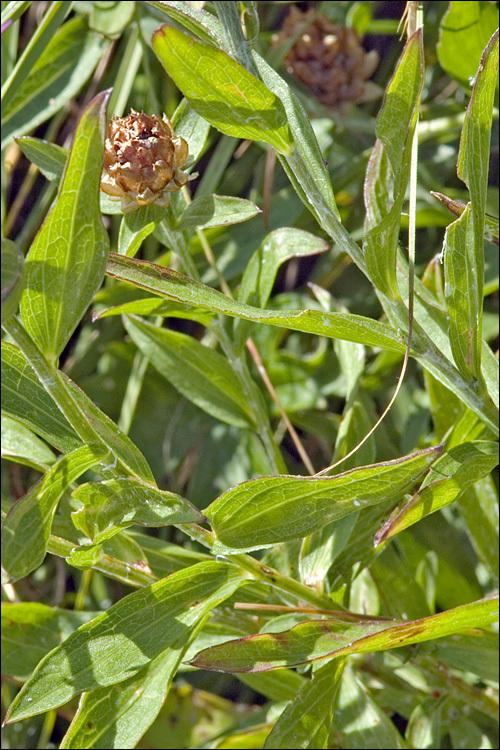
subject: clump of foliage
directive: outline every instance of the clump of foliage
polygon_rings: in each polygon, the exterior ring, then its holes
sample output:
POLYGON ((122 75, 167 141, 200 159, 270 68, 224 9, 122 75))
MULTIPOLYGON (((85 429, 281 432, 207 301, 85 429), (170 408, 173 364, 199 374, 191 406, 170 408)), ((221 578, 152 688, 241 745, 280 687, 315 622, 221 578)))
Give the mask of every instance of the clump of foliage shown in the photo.
POLYGON ((491 345, 497 335, 498 219, 493 218, 498 190, 488 184, 498 62, 496 5, 488 2, 424 3, 423 27, 409 2, 407 36, 400 41, 392 3, 351 2, 307 3, 332 24, 351 27, 379 50, 371 97, 334 110, 322 102, 282 64, 294 42, 273 43, 288 3, 214 2, 2 3, 4 208, 2 251, 2 554, 4 582, 2 608, 4 741, 5 748, 295 748, 498 747, 497 504, 498 363, 491 345), (107 119, 133 110, 161 117, 164 111, 190 151, 178 161, 187 174, 164 201, 128 212, 99 190, 107 119), (410 356, 398 396, 384 421, 355 452, 393 395, 407 348, 410 356), (415 278, 405 249, 416 244, 415 278))

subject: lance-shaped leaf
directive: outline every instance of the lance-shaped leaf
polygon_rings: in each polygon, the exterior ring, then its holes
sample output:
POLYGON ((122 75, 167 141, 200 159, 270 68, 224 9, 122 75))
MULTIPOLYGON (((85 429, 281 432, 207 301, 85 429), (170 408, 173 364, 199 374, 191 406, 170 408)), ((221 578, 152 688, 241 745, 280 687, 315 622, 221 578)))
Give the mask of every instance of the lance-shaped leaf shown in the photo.
POLYGON ((61 609, 36 602, 2 603, 1 607, 2 651, 2 673, 23 680, 27 680, 42 658, 50 651, 62 642, 81 625, 94 618, 97 613, 61 609))
POLYGON ((297 695, 283 711, 265 742, 264 748, 328 748, 328 740, 333 720, 336 697, 339 689, 346 660, 342 659, 335 659, 324 665, 316 671, 311 679, 306 682, 297 695))
POLYGON ((437 460, 419 491, 400 511, 395 513, 393 518, 388 521, 376 536, 377 543, 393 536, 428 515, 451 503, 474 484, 492 471, 498 463, 498 446, 495 442, 483 441, 473 441, 452 448, 445 454, 437 460))
POLYGON ((46 443, 41 440, 28 428, 16 420, 2 414, 1 419, 1 452, 2 458, 6 458, 11 461, 34 468, 43 473, 56 461, 56 456, 46 443))
POLYGON ((91 622, 81 627, 62 644, 46 656, 11 704, 7 719, 8 723, 41 713, 64 704, 80 692, 118 683, 132 676, 162 652, 184 637, 189 639, 190 627, 228 597, 245 581, 245 574, 233 565, 212 561, 191 566, 127 596, 91 622))
MULTIPOLYGON (((204 512, 209 519, 220 543, 225 548, 241 550, 258 549, 311 534, 326 524, 369 506, 396 501, 418 481, 442 450, 438 446, 395 460, 356 469, 331 477, 270 476, 244 482, 229 490, 214 501, 204 512)), ((217 543, 213 551, 222 551, 217 543)))
POLYGON ((481 378, 482 318, 484 271, 484 242, 485 214, 490 148, 492 115, 496 83, 498 76, 498 62, 499 46, 497 30, 490 40, 482 56, 472 94, 467 110, 461 137, 457 174, 469 187, 471 204, 447 230, 444 245, 445 281, 445 293, 449 323, 450 342, 457 366, 461 373, 469 378, 481 378))
POLYGON ((390 180, 387 169, 381 181, 380 169, 373 164, 383 157, 381 148, 375 148, 367 172, 365 187, 365 200, 367 204, 369 217, 372 212, 369 204, 380 199, 379 193, 383 193, 386 206, 384 212, 376 226, 369 221, 366 228, 368 232, 364 244, 366 263, 371 280, 380 291, 393 299, 397 299, 399 295, 396 273, 396 262, 401 215, 409 174, 413 137, 424 78, 422 34, 419 30, 408 41, 386 92, 384 104, 377 121, 377 136, 388 158, 392 172, 390 180), (394 199, 388 196, 393 189, 394 199))
POLYGON ((1 365, 0 369, 2 393, 2 411, 9 416, 18 420, 39 435, 44 438, 52 445, 64 452, 69 452, 80 445, 81 441, 51 397, 43 387, 34 371, 20 350, 15 346, 2 340, 1 345, 1 365))
POLYGON ((85 693, 82 697, 76 714, 61 743, 59 748, 133 748, 158 715, 187 646, 186 639, 181 637, 177 646, 176 642, 159 655, 136 675, 120 684, 105 687, 85 693))
POLYGON ((289 667, 335 656, 381 651, 439 638, 474 628, 485 627, 498 619, 498 597, 473 602, 439 614, 409 622, 366 621, 353 624, 348 624, 337 621, 317 620, 301 623, 290 630, 279 633, 264 633, 230 641, 201 651, 190 663, 198 668, 227 672, 260 672, 285 666, 289 667))
POLYGON ((45 556, 53 517, 60 498, 69 485, 86 471, 99 463, 105 453, 98 454, 88 446, 82 446, 71 453, 59 459, 54 465, 30 491, 12 506, 5 519, 2 529, 2 565, 14 581, 21 578, 34 570, 42 563, 45 556))
POLYGON ((71 514, 75 526, 94 542, 100 542, 134 523, 146 526, 162 526, 179 523, 203 522, 204 518, 203 514, 186 500, 175 493, 164 491, 137 479, 131 478, 121 478, 98 482, 93 482, 80 485, 72 494, 84 506, 71 514))
POLYGON ((166 70, 196 112, 222 132, 231 136, 267 142, 280 153, 290 153, 292 143, 283 107, 279 99, 258 79, 221 49, 196 40, 173 27, 164 25, 153 34, 153 48, 166 70))
POLYGON ((109 246, 109 239, 102 223, 99 206, 99 190, 107 103, 110 93, 104 92, 93 99, 84 111, 79 123, 56 203, 34 241, 25 263, 26 287, 21 298, 21 313, 25 328, 50 361, 56 362, 103 280, 109 246))
POLYGON ((397 331, 384 323, 358 315, 339 313, 331 313, 314 310, 292 310, 280 311, 259 309, 230 298, 213 289, 171 269, 148 262, 124 257, 110 252, 107 270, 108 275, 128 281, 134 285, 164 297, 195 306, 200 306, 230 316, 324 336, 349 340, 371 346, 378 346, 403 353, 405 348, 397 331))
POLYGON ((138 319, 124 318, 124 326, 134 342, 155 368, 174 385, 177 390, 202 409, 218 419, 238 427, 247 428, 253 425, 252 410, 245 400, 239 380, 229 367, 226 359, 219 353, 206 347, 190 336, 170 330, 157 328, 153 325, 138 319))

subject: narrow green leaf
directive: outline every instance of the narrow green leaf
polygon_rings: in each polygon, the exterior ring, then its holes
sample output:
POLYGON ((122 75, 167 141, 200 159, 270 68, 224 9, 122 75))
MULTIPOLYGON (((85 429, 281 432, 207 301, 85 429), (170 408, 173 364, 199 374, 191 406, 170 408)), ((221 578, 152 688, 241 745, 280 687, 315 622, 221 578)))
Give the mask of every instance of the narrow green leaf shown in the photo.
POLYGON ((471 203, 456 221, 447 228, 444 242, 445 292, 449 324, 450 342, 457 367, 464 376, 477 379, 481 377, 483 287, 484 283, 484 245, 485 215, 490 148, 493 103, 498 75, 498 30, 492 37, 484 51, 463 126, 459 153, 457 173, 469 188, 471 203))
POLYGON ((46 440, 53 446, 67 453, 82 444, 80 439, 38 379, 32 368, 20 350, 15 346, 2 340, 1 345, 1 365, 0 370, 2 390, 2 411, 9 416, 18 420, 46 440))
POLYGON ((192 109, 186 99, 182 99, 171 120, 176 134, 184 139, 188 143, 189 155, 184 170, 197 162, 203 151, 207 140, 211 125, 192 109))
POLYGON ((35 602, 7 603, 2 601, 1 613, 2 673, 21 680, 27 680, 42 658, 50 651, 62 642, 81 625, 94 618, 97 613, 65 610, 35 602))
POLYGON ((51 182, 59 183, 62 178, 67 162, 69 152, 65 148, 40 139, 25 136, 15 139, 17 144, 26 157, 37 166, 41 173, 51 182))
POLYGON ((324 620, 301 623, 290 630, 279 633, 266 633, 235 640, 201 651, 190 663, 198 668, 229 672, 260 672, 285 666, 289 667, 322 659, 358 653, 367 653, 386 650, 439 638, 473 628, 485 627, 498 619, 498 597, 480 600, 433 616, 409 622, 366 621, 355 624, 348 624, 324 620))
POLYGON ((46 443, 41 440, 29 429, 21 423, 3 414, 1 416, 1 452, 2 458, 34 468, 44 473, 56 460, 56 456, 46 443))
POLYGON ((144 317, 153 315, 158 316, 185 319, 196 321, 205 326, 209 326, 215 314, 203 308, 197 308, 189 307, 185 305, 156 297, 146 297, 109 308, 93 314, 93 321, 110 316, 123 314, 140 316, 144 317))
POLYGON ((222 132, 230 136, 267 142, 280 153, 288 153, 292 145, 284 111, 280 101, 267 87, 221 49, 195 40, 173 27, 163 26, 153 34, 153 48, 168 73, 187 99, 194 110, 222 132))
POLYGON ((26 134, 54 115, 76 94, 91 75, 109 43, 105 38, 88 30, 88 22, 80 16, 70 20, 58 29, 31 70, 29 75, 19 88, 9 106, 2 114, 2 150, 14 136, 26 134))
POLYGON ((499 578, 499 560, 498 493, 492 476, 482 479, 472 488, 466 491, 458 500, 458 506, 460 514, 465 521, 467 533, 479 559, 483 562, 492 575, 494 580, 498 582, 499 578))
POLYGON ((186 638, 184 634, 179 640, 161 653, 135 676, 117 685, 108 686, 85 693, 82 697, 77 711, 59 747, 64 748, 133 748, 158 715, 186 649, 186 638))
POLYGON ((132 213, 123 215, 120 227, 118 242, 118 250, 119 254, 133 257, 138 251, 144 239, 152 233, 158 224, 165 217, 166 209, 153 204, 149 206, 142 207, 132 213))
POLYGON ((123 257, 110 252, 107 271, 108 275, 128 281, 139 287, 164 297, 197 306, 201 306, 230 316, 306 332, 331 338, 341 338, 372 346, 379 346, 395 351, 404 352, 404 346, 397 332, 389 326, 372 319, 357 315, 342 313, 330 313, 313 310, 292 310, 280 311, 259 309, 229 298, 217 291, 171 269, 147 262, 123 257))
POLYGON ((365 193, 369 219, 373 217, 374 211, 368 204, 382 199, 378 193, 386 193, 382 200, 387 204, 383 210, 383 214, 375 225, 369 220, 366 227, 367 232, 364 242, 364 249, 368 273, 376 288, 391 299, 398 299, 400 295, 397 281, 396 264, 401 215, 408 181, 414 130, 416 125, 419 103, 424 80, 423 48, 421 31, 413 35, 407 43, 385 94, 385 100, 377 121, 377 136, 383 148, 375 146, 368 166, 365 193), (387 167, 383 162, 383 151, 387 154, 392 173, 390 179, 387 167), (393 191, 393 199, 388 197, 393 191))
POLYGON ((62 644, 45 657, 10 706, 7 724, 61 706, 80 692, 118 683, 131 676, 165 650, 173 645, 183 634, 187 639, 190 627, 233 593, 245 580, 244 575, 234 566, 213 561, 191 566, 127 596, 89 623, 81 627, 62 644))
POLYGON ((409 718, 408 724, 405 735, 410 747, 419 748, 423 750, 432 749, 441 746, 441 742, 442 728, 441 724, 443 705, 441 700, 436 701, 434 697, 430 696, 421 701, 415 708, 409 718))
POLYGON ((437 48, 439 62, 442 68, 451 76, 466 86, 470 86, 470 79, 476 75, 481 56, 488 40, 494 32, 498 25, 498 11, 492 4, 471 0, 450 1, 448 8, 441 21, 440 28, 440 37, 437 48))
POLYGON ((109 240, 101 219, 98 196, 104 138, 106 107, 110 92, 104 92, 95 97, 83 113, 78 126, 57 201, 34 242, 26 260, 26 288, 21 298, 21 313, 25 328, 50 361, 54 362, 62 351, 101 284, 105 271, 109 240))
POLYGON ((334 659, 324 665, 314 673, 312 679, 306 682, 294 700, 288 705, 280 716, 264 744, 264 748, 329 748, 328 739, 333 721, 335 701, 339 689, 346 660, 342 659, 334 659))
POLYGON ((423 485, 413 497, 383 528, 383 533, 376 536, 378 542, 391 537, 430 514, 435 512, 451 503, 474 484, 492 471, 498 463, 498 447, 497 443, 486 441, 472 441, 452 448, 439 458, 432 467, 423 485))
POLYGON ((249 200, 227 196, 212 195, 195 198, 192 202, 183 212, 178 223, 179 227, 182 231, 192 229, 203 229, 220 226, 225 226, 246 221, 261 212, 259 208, 249 200))
POLYGON ((30 491, 14 504, 9 511, 2 527, 2 566, 14 581, 26 576, 40 565, 45 557, 52 521, 58 502, 69 485, 86 471, 99 463, 103 456, 87 446, 82 446, 71 453, 60 458, 48 472, 32 487, 30 491))
MULTIPOLYGON (((331 477, 269 476, 244 482, 222 494, 204 512, 210 521, 219 541, 224 547, 241 550, 257 549, 306 536, 333 521, 372 505, 395 502, 418 481, 442 450, 438 447, 425 450, 396 460, 356 469, 331 477)), ((214 551, 221 552, 216 544, 214 551)))
POLYGON ((152 365, 182 394, 202 409, 218 419, 238 427, 247 428, 253 426, 252 409, 245 401, 238 378, 228 366, 227 360, 219 353, 206 347, 190 336, 167 329, 160 329, 151 324, 138 319, 124 318, 124 324, 127 331, 142 353, 149 358, 152 365))
POLYGON ((145 526, 161 526, 180 523, 203 522, 204 518, 203 514, 182 497, 174 493, 160 490, 137 479, 129 478, 121 478, 100 482, 93 482, 80 485, 71 495, 84 506, 71 514, 74 525, 95 543, 100 542, 133 523, 145 526))
POLYGON ((177 24, 185 29, 201 40, 224 47, 223 39, 224 35, 224 30, 221 24, 215 15, 197 6, 193 6, 188 2, 179 1, 173 2, 156 2, 153 0, 148 3, 164 14, 173 19, 177 24))
POLYGON ((1 319, 2 323, 16 313, 23 288, 24 283, 23 274, 23 268, 24 258, 22 253, 15 243, 2 237, 1 244, 1 319))

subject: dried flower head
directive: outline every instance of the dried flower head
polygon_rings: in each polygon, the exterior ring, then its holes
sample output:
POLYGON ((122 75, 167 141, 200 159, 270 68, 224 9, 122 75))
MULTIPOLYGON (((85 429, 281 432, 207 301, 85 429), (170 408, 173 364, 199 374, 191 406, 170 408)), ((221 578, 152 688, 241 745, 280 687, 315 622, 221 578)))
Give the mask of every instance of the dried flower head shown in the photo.
POLYGON ((307 26, 304 32, 292 46, 285 58, 287 69, 301 80, 324 105, 331 107, 341 107, 344 103, 359 101, 363 98, 366 80, 373 74, 378 62, 377 52, 364 52, 353 29, 331 23, 324 14, 314 19, 316 12, 313 8, 302 13, 296 6, 292 6, 279 34, 273 36, 272 45, 279 45, 296 36, 299 26, 307 26))
POLYGON ((154 204, 164 207, 169 205, 171 192, 179 190, 188 180, 188 175, 181 170, 188 157, 188 145, 181 137, 175 135, 173 126, 165 115, 162 119, 155 115, 150 116, 132 110, 131 114, 121 118, 113 118, 109 124, 107 137, 105 141, 103 169, 101 180, 101 190, 114 199, 121 199, 121 206, 124 213, 130 213, 143 206, 154 204))

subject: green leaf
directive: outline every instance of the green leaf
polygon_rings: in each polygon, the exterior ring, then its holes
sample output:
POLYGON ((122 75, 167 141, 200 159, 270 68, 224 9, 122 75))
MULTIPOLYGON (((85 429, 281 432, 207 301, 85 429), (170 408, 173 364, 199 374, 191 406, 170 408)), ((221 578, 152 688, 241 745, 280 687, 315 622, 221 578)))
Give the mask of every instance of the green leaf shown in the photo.
POLYGON ((284 111, 280 101, 267 87, 221 49, 195 40, 173 27, 163 26, 153 34, 153 48, 168 73, 187 99, 194 110, 223 133, 235 137, 267 142, 280 153, 288 153, 292 145, 284 111))
POLYGON ((367 178, 365 184, 365 200, 367 204, 377 200, 386 203, 381 217, 374 226, 374 211, 368 207, 367 233, 363 242, 367 269, 371 280, 380 292, 392 299, 400 297, 396 273, 396 263, 401 216, 409 175, 412 146, 424 76, 422 31, 413 35, 407 43, 385 94, 385 101, 377 120, 377 135, 381 145, 374 148, 367 170, 367 178), (387 156, 392 171, 391 180, 384 160, 384 151, 387 156), (391 201, 389 194, 392 187, 394 196, 391 201))
POLYGON ((87 21, 82 17, 75 17, 59 28, 47 44, 25 81, 21 85, 7 108, 2 113, 2 150, 14 136, 27 133, 54 115, 76 94, 91 75, 109 43, 99 35, 89 31, 87 21))
POLYGON ((290 310, 280 311, 259 309, 229 298, 217 291, 171 269, 147 262, 123 257, 110 252, 107 271, 108 275, 128 281, 139 287, 164 297, 197 306, 201 306, 230 316, 324 336, 331 338, 341 338, 372 346, 379 346, 395 351, 404 352, 404 346, 397 332, 389 326, 372 319, 357 315, 342 313, 330 313, 313 310, 290 310))
POLYGON ((238 427, 247 428, 253 425, 252 411, 242 394, 239 380, 230 368, 226 359, 219 353, 201 344, 192 337, 172 330, 158 328, 153 325, 138 319, 124 318, 124 324, 127 331, 142 353, 149 358, 152 365, 183 395, 202 409, 218 419, 238 427))
POLYGON ((328 739, 333 721, 335 701, 339 689, 346 660, 342 659, 333 659, 316 671, 311 679, 306 682, 297 695, 283 711, 264 744, 264 748, 329 748, 328 739))
POLYGON ((188 2, 181 1, 172 2, 148 2, 155 8, 174 20, 178 25, 184 28, 198 38, 209 43, 224 47, 223 39, 225 35, 224 29, 215 15, 197 6, 193 6, 188 2))
POLYGON ((23 271, 24 258, 22 253, 15 243, 2 237, 1 244, 1 319, 2 323, 16 313, 24 284, 23 271))
POLYGON ((87 624, 82 626, 63 643, 44 658, 11 705, 7 719, 8 723, 41 713, 64 704, 80 692, 118 683, 131 676, 165 650, 177 643, 182 636, 187 640, 192 626, 233 593, 245 580, 244 575, 234 566, 213 561, 194 565, 129 595, 87 624))
POLYGON ((498 447, 496 443, 485 441, 472 441, 452 448, 439 458, 432 467, 422 486, 409 502, 383 527, 383 534, 377 535, 377 542, 391 537, 420 520, 424 517, 448 505, 479 480, 488 475, 498 463, 498 447))
POLYGON ((95 543, 100 542, 133 523, 148 526, 162 526, 180 523, 203 522, 204 518, 203 514, 182 497, 174 493, 160 490, 137 479, 129 478, 121 478, 100 482, 93 482, 80 485, 72 494, 84 506, 71 514, 74 525, 95 543))
POLYGON ((2 657, 2 673, 26 681, 43 657, 62 642, 81 625, 96 617, 96 612, 80 612, 52 607, 36 602, 7 603, 2 601, 1 610, 2 657))
POLYGON ((59 183, 62 178, 67 162, 69 153, 66 149, 62 147, 37 138, 29 137, 21 137, 15 139, 17 144, 26 157, 37 166, 41 173, 51 182, 59 183))
POLYGON ((16 420, 2 414, 1 417, 1 452, 2 458, 45 472, 56 461, 56 456, 46 443, 39 439, 32 431, 16 420))
POLYGON ((117 685, 108 686, 85 693, 82 697, 77 711, 59 747, 64 748, 133 748, 158 715, 186 649, 186 640, 183 635, 179 640, 179 645, 174 643, 159 655, 135 676, 117 685))
POLYGON ((437 701, 431 696, 426 698, 416 706, 409 718, 408 724, 405 735, 410 747, 421 748, 424 750, 440 747, 441 743, 442 728, 441 723, 443 707, 442 699, 437 701))
POLYGON ((484 245, 485 217, 493 104, 498 73, 498 31, 489 42, 481 59, 481 63, 467 111, 462 132, 458 162, 458 175, 467 185, 470 191, 471 203, 454 223, 448 226, 444 242, 445 293, 449 325, 450 343, 457 367, 465 377, 479 379, 481 375, 482 319, 484 275, 484 245))
POLYGON ((357 678, 351 665, 349 663, 344 670, 335 708, 335 723, 333 729, 333 736, 346 748, 389 748, 393 749, 406 747, 400 734, 391 720, 376 701, 370 696, 361 681, 357 678))
POLYGON ((128 315, 147 316, 153 315, 158 316, 192 320, 197 322, 205 326, 209 326, 214 317, 213 313, 203 308, 197 308, 189 307, 180 303, 173 302, 156 297, 147 297, 118 305, 93 314, 93 321, 103 318, 111 316, 124 314, 128 315))
POLYGON ((447 11, 443 17, 440 26, 440 38, 437 48, 439 62, 443 69, 454 78, 460 81, 463 85, 468 86, 471 78, 476 75, 481 56, 488 41, 498 25, 498 13, 496 8, 490 3, 479 2, 475 0, 455 0, 450 3, 447 11))
POLYGON ((192 202, 183 212, 178 222, 179 228, 183 230, 196 229, 203 229, 220 226, 225 226, 246 221, 261 212, 259 208, 249 200, 227 196, 212 195, 195 198, 192 202))
POLYGON ((186 99, 182 99, 173 116, 171 121, 176 134, 184 139, 188 143, 189 154, 186 164, 183 169, 185 170, 197 161, 204 150, 210 129, 210 124, 191 108, 186 99))
POLYGON ((289 667, 322 659, 358 653, 368 653, 386 650, 443 637, 472 628, 486 627, 498 618, 498 596, 490 599, 480 600, 436 615, 409 622, 366 621, 353 624, 324 620, 301 623, 290 630, 279 633, 267 633, 249 636, 212 647, 200 652, 190 663, 198 668, 229 672, 260 672, 285 666, 289 667))
POLYGON ((34 570, 42 563, 45 556, 53 517, 59 501, 69 485, 85 472, 100 462, 103 454, 98 454, 88 446, 82 446, 71 453, 61 457, 29 491, 10 508, 2 527, 2 565, 14 581, 27 575, 34 570))
POLYGON ((105 115, 109 92, 105 92, 95 97, 85 110, 79 123, 57 201, 30 249, 25 265, 26 287, 21 298, 21 313, 25 328, 51 362, 57 360, 101 284, 105 271, 109 240, 101 220, 98 197, 105 124, 105 115))
MULTIPOLYGON (((395 502, 416 483, 440 453, 440 447, 428 449, 396 460, 356 469, 331 477, 269 476, 247 481, 242 483, 219 496, 204 512, 209 519, 220 543, 226 548, 242 550, 258 549, 308 535, 333 521, 372 505, 395 502)), ((215 545, 214 552, 220 553, 219 545, 215 545)))
POLYGON ((259 307, 265 307, 270 296, 277 272, 282 264, 288 260, 295 257, 314 255, 328 251, 328 245, 324 240, 302 230, 289 227, 285 227, 270 232, 252 256, 244 271, 238 296, 239 302, 254 304, 259 307))
POLYGON ((485 565, 493 577, 495 581, 499 581, 499 563, 498 494, 493 477, 486 477, 459 497, 458 504, 459 512, 465 522, 468 535, 478 557, 485 565))
POLYGON ((152 233, 158 224, 165 217, 166 209, 153 204, 149 206, 142 207, 132 213, 123 215, 120 227, 118 242, 118 253, 132 257, 137 253, 144 239, 152 233))
POLYGON ((46 440, 53 446, 64 452, 69 452, 82 444, 80 439, 43 386, 32 368, 20 350, 15 346, 2 340, 1 345, 1 365, 0 370, 2 389, 2 411, 9 416, 18 420, 46 440))

